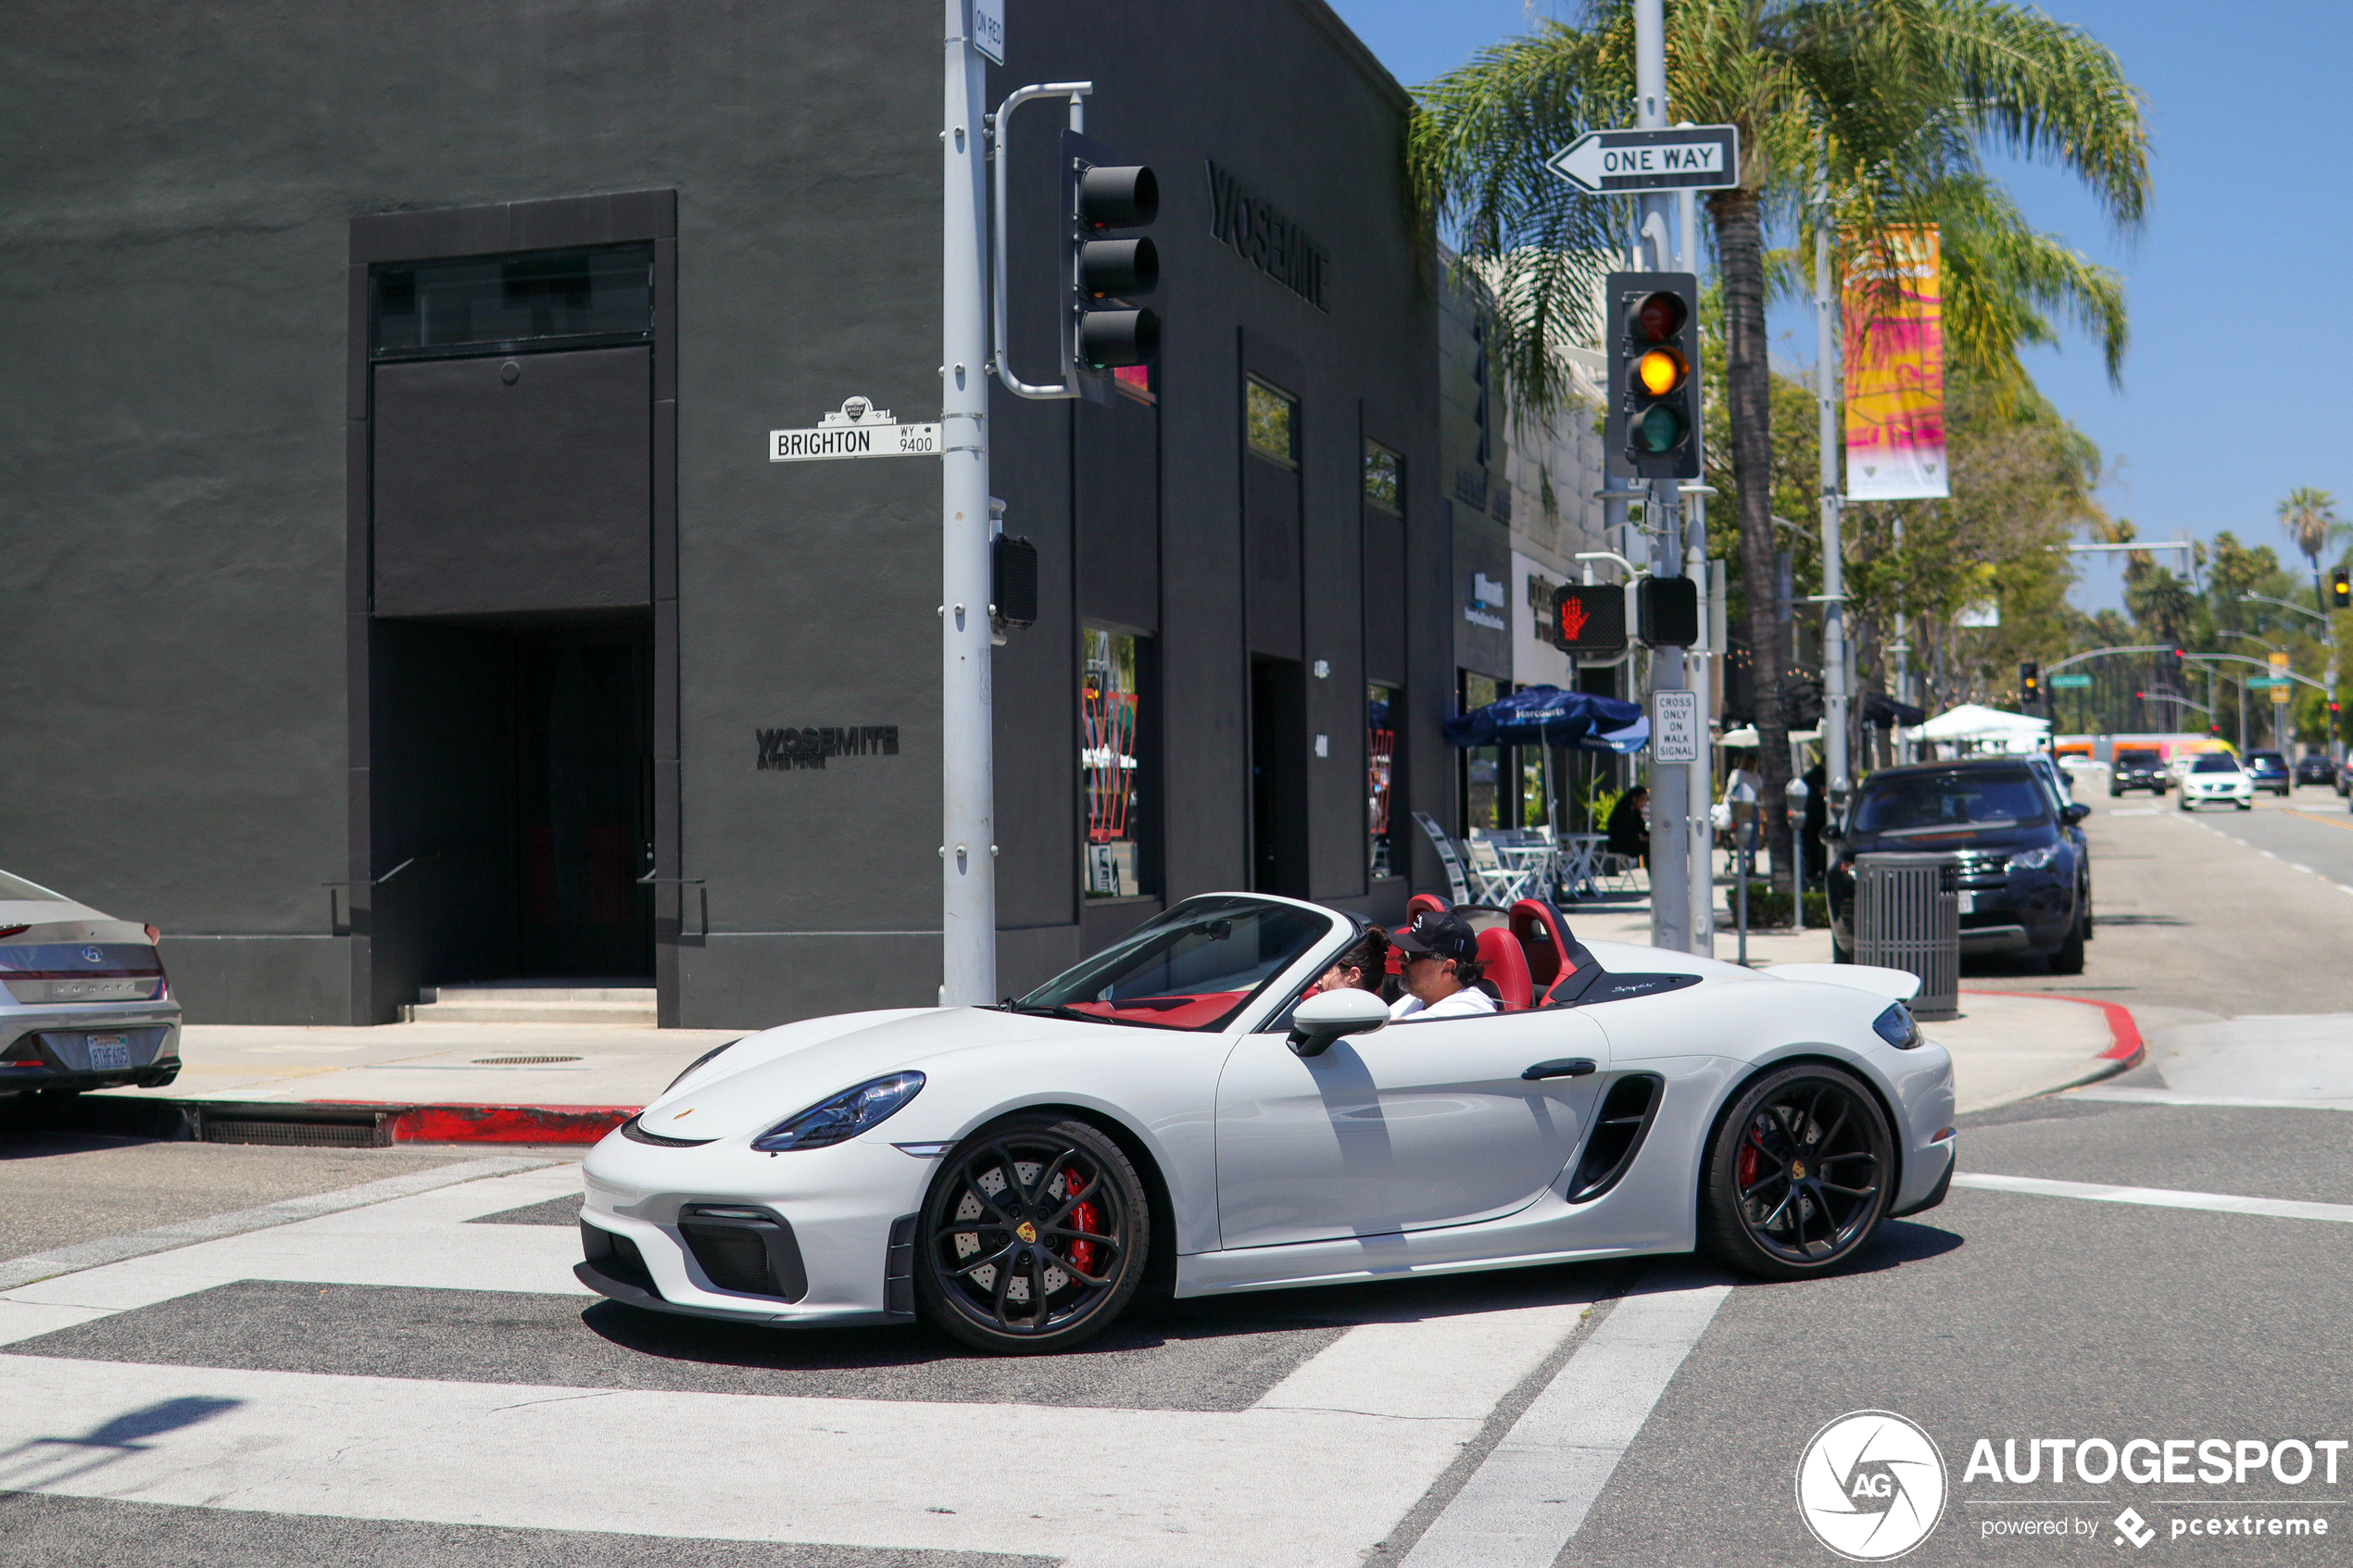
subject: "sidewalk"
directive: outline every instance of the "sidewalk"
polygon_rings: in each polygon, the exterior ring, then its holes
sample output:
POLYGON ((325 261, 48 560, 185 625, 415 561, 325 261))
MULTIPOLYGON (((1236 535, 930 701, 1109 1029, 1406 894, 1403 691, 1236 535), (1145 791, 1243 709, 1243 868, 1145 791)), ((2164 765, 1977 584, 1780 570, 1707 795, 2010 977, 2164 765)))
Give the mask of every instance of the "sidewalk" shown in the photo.
MULTIPOLYGON (((1960 994, 1961 1015, 1953 1020, 1922 1023, 1923 1033, 1952 1052, 1959 1112, 1981 1110, 2082 1085, 2125 1071, 2142 1059, 2141 1036, 2130 1012, 2118 1004, 2040 995, 2031 996, 1971 989, 1965 984, 1960 994)), ((1783 929, 1749 933, 1748 951, 1751 966, 1768 971, 1776 964, 1832 962, 1830 931, 1783 929)), ((1648 946, 1652 938, 1647 903, 1568 910, 1572 929, 1579 938, 1648 946)), ((1730 962, 1738 951, 1738 935, 1720 912, 1714 947, 1717 958, 1730 962)))
POLYGON ((238 1141, 358 1141, 362 1130, 376 1143, 435 1142, 590 1143, 657 1096, 695 1058, 751 1031, 660 1029, 597 1024, 418 1022, 363 1027, 190 1025, 182 1034, 182 1071, 169 1087, 114 1089, 85 1097, 97 1115, 135 1116, 134 1101, 180 1110, 190 1135, 204 1136, 204 1121, 236 1123, 238 1141), (319 1133, 321 1126, 350 1128, 346 1137, 319 1133))

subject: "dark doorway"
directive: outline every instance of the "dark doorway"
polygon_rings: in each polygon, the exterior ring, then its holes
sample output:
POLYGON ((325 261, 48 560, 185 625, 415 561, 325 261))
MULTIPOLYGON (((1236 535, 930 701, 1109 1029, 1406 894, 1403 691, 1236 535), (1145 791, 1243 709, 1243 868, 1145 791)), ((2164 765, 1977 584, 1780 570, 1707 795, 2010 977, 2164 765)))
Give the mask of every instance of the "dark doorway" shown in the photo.
POLYGON ((1305 701, 1303 672, 1297 661, 1258 658, 1252 669, 1252 886, 1255 890, 1304 899, 1309 896, 1306 769, 1305 701))
POLYGON ((653 897, 645 883, 652 844, 652 633, 648 615, 627 611, 585 621, 507 624, 379 620, 374 623, 372 719, 373 797, 375 985, 380 1007, 413 1000, 418 986, 492 979, 642 979, 654 973, 653 897))

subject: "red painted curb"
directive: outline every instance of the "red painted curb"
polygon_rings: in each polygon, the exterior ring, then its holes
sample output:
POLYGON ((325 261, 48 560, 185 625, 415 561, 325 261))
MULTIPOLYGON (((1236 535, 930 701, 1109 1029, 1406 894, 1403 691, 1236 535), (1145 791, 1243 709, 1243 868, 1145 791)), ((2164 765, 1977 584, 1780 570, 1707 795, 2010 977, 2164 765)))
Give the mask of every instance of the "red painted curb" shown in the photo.
POLYGON ((2015 993, 1993 991, 1964 991, 1961 995, 1982 995, 2061 1000, 2103 1010, 2111 1035, 2112 1046, 2095 1060, 2124 1062, 2135 1066, 2145 1057, 2145 1046, 2134 1019, 2125 1006, 2105 1000, 2047 993, 2015 993))
MULTIPOLYGON (((513 1106, 466 1104, 401 1105, 389 1118, 392 1142, 585 1145, 597 1143, 642 1108, 635 1107, 556 1106, 513 1106)), ((317 1106, 388 1106, 395 1102, 337 1101, 300 1102, 317 1106)))

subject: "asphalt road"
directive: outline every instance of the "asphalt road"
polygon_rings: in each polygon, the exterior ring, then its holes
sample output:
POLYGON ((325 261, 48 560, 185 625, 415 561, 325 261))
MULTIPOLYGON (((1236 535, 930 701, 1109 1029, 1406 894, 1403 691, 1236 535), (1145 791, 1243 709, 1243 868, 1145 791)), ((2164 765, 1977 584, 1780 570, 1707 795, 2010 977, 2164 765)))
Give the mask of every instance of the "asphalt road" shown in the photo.
MULTIPOLYGON (((1144 1311, 1079 1355, 1026 1361, 978 1358, 921 1329, 792 1336, 637 1314, 581 1295, 563 1271, 574 1252, 571 1167, 549 1162, 0 1290, 0 1565, 166 1562, 206 1565, 759 1563, 793 1568, 1376 1564, 1416 1568, 1837 1562, 1808 1531, 1795 1492, 1808 1440, 1849 1411, 1894 1411, 1933 1440, 1946 1482, 1933 1530, 1906 1562, 2030 1563, 2203 1552, 2234 1563, 2330 1563, 2353 1558, 2353 1449, 2327 1479, 2317 1443, 2353 1439, 2353 821, 2332 794, 2306 789, 2292 805, 2190 818, 2139 798, 2092 801, 2100 932, 2083 976, 1974 973, 1971 983, 2125 1001, 2150 1036, 2151 1062, 2108 1085, 1962 1118, 1963 1179, 1940 1209, 1891 1224, 1857 1269, 1798 1286, 1735 1282, 1675 1260, 1253 1296, 1144 1311), (2035 1440, 2191 1442, 2179 1480, 2013 1479, 1973 1460, 2023 1466, 2035 1440), (2314 1451, 2310 1478, 2198 1479, 2197 1442, 2314 1451)), ((22 1252, 399 1176, 422 1183, 470 1152, 262 1149, 0 1136, 0 1263, 22 1252)), ((1919 1501, 1925 1481, 1889 1464, 1852 1474, 1919 1501)))

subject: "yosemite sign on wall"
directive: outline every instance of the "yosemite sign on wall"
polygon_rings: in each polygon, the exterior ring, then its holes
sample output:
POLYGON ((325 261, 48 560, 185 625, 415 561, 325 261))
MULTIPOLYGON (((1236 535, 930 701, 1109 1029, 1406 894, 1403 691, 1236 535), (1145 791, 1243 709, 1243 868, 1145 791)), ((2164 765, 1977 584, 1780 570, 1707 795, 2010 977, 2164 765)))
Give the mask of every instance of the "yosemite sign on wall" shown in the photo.
POLYGON ((1213 236, 1321 311, 1328 312, 1325 294, 1329 266, 1328 257, 1302 229, 1268 203, 1251 194, 1233 175, 1210 159, 1205 164, 1211 197, 1211 230, 1213 236))

